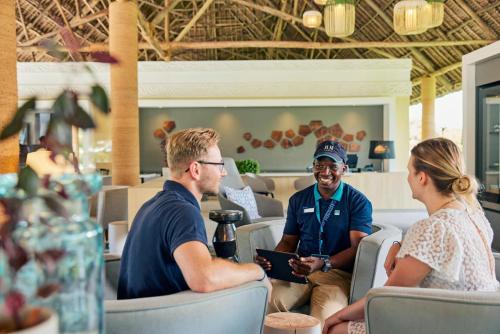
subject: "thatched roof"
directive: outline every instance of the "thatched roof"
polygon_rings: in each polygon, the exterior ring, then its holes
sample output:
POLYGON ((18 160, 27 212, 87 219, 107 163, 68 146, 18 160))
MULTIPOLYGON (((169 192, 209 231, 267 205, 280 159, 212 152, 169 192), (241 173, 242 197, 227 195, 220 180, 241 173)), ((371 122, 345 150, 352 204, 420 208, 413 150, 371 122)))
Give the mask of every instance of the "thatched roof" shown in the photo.
MULTIPOLYGON (((420 93, 419 78, 437 72, 437 94, 442 95, 461 88, 461 69, 460 64, 462 56, 497 39, 500 33, 500 0, 446 0, 445 5, 445 22, 439 27, 417 36, 401 36, 396 34, 392 26, 393 7, 397 0, 356 0, 356 28, 354 34, 344 39, 332 39, 322 30, 305 28, 301 23, 301 14, 308 9, 320 9, 310 0, 139 0, 140 43, 139 60, 159 61, 195 60, 303 59, 384 58, 396 58, 411 57, 413 61, 412 79, 414 83, 412 102, 418 101, 420 93), (165 28, 165 13, 169 18, 168 29, 165 28), (168 30, 169 46, 165 43, 168 30)), ((52 37, 60 41, 61 27, 70 27, 83 46, 100 45, 104 50, 108 40, 108 0, 17 0, 18 61, 54 61, 53 57, 38 46, 41 40, 52 37)))

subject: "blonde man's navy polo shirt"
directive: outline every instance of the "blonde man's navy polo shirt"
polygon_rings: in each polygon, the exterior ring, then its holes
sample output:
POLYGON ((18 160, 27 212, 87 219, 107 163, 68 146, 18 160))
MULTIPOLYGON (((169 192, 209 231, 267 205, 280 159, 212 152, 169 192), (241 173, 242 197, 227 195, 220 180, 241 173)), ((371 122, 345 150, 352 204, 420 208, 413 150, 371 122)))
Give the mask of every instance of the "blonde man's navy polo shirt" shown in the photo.
MULTIPOLYGON (((316 184, 294 194, 289 201, 287 218, 284 230, 284 234, 299 236, 298 255, 303 256, 310 256, 314 254, 322 254, 331 256, 351 247, 349 231, 360 231, 371 235, 372 228, 372 205, 365 195, 348 184, 341 182, 337 190, 330 199, 326 200, 321 197, 316 184), (321 232, 321 223, 330 206, 333 205, 328 219, 324 222, 322 234, 321 232)), ((352 268, 343 268, 347 271, 352 271, 352 268)))
POLYGON ((153 198, 145 203, 138 212, 128 235, 122 256, 118 289, 118 299, 127 299, 166 295, 190 289, 174 259, 173 254, 176 248, 184 243, 191 241, 200 241, 207 246, 207 240, 205 227, 198 202, 191 192, 179 183, 172 181, 166 181, 163 189, 153 198))

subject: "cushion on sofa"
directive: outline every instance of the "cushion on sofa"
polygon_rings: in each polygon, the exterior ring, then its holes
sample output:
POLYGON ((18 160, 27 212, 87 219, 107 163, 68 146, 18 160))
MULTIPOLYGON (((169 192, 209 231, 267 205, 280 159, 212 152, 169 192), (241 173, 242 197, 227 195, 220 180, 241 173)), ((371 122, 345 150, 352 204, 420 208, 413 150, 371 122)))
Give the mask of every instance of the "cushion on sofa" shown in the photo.
POLYGON ((254 195, 249 185, 240 190, 228 187, 224 187, 225 192, 228 199, 243 207, 248 213, 250 219, 257 219, 262 217, 258 214, 257 204, 254 195))

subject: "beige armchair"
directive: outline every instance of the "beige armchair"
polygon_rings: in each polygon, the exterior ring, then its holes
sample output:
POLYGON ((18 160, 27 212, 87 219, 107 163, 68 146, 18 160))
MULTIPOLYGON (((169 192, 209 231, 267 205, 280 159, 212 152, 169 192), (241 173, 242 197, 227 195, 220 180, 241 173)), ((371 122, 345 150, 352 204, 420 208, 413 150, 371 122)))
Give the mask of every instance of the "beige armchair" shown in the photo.
MULTIPOLYGON (((430 333, 451 334, 491 334, 500 332, 500 291, 494 292, 470 292, 433 289, 390 287, 384 287, 370 290, 365 308, 365 315, 367 332, 371 334, 401 333, 410 334, 430 333)), ((496 253, 495 258, 497 279, 500 279, 500 254, 496 253)))

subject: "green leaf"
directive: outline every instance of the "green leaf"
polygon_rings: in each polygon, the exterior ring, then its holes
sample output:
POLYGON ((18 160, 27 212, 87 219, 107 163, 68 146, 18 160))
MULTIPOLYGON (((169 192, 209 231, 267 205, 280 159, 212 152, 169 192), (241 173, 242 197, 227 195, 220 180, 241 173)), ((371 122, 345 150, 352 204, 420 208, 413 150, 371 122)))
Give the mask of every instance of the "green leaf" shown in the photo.
POLYGON ((32 196, 36 195, 40 184, 40 181, 37 175, 32 168, 28 166, 20 170, 19 179, 17 187, 24 190, 28 196, 32 196))
POLYGON ((62 145, 70 143, 68 139, 71 134, 71 129, 64 119, 58 115, 54 114, 51 118, 48 127, 47 133, 47 137, 50 138, 50 142, 62 145))
POLYGON ((77 97, 75 93, 67 90, 64 90, 57 98, 53 105, 54 116, 61 117, 69 121, 74 115, 79 107, 77 101, 77 97))
POLYGON ((22 128, 24 119, 28 111, 35 109, 36 97, 32 97, 21 106, 17 111, 10 123, 4 128, 0 134, 0 140, 3 140, 12 136, 19 132, 22 128))
POLYGON ((102 86, 101 86, 97 84, 93 86, 92 85, 92 90, 90 96, 89 96, 93 104, 102 112, 106 114, 110 112, 108 98, 106 93, 102 86))
POLYGON ((95 128, 96 126, 93 120, 87 112, 86 112, 79 106, 78 106, 75 113, 71 119, 70 118, 70 123, 74 126, 83 129, 95 128))

